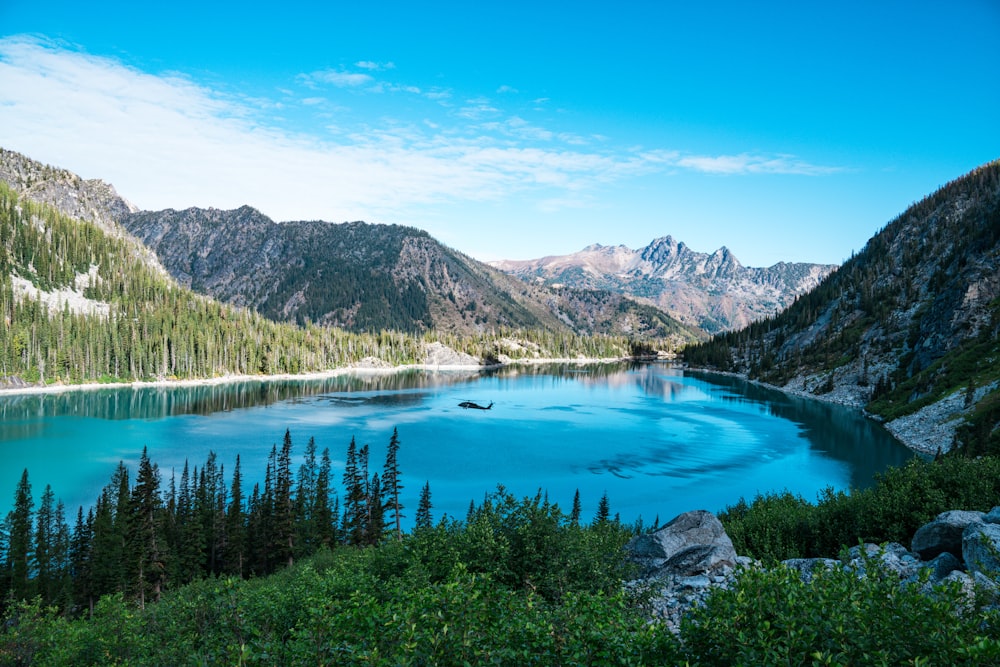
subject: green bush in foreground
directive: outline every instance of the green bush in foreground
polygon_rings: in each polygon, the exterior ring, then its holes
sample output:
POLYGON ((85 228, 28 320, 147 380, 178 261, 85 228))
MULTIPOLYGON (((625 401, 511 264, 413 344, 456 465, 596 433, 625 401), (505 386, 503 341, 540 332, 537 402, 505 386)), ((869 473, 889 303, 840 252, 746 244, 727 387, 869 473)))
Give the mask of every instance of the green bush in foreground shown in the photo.
POLYGON ((510 590, 458 566, 445 581, 434 583, 417 580, 380 581, 340 563, 323 573, 305 565, 264 580, 248 582, 230 579, 200 581, 140 612, 117 596, 103 599, 92 621, 69 621, 26 603, 15 612, 15 619, 0 643, 0 664, 23 665, 429 665, 523 665, 538 664, 621 665, 674 664, 678 657, 676 641, 663 629, 647 624, 620 594, 570 593, 555 605, 531 593, 510 590))
POLYGON ((719 517, 739 554, 754 557, 770 563, 797 557, 836 557, 842 547, 856 545, 859 541, 875 543, 898 542, 908 546, 916 530, 942 512, 955 509, 987 511, 1000 503, 1000 459, 992 457, 969 459, 956 456, 948 456, 936 461, 913 460, 903 467, 890 469, 877 477, 875 487, 847 493, 826 489, 814 504, 788 492, 758 496, 750 503, 742 500, 720 513, 719 517))
POLYGON ((681 624, 685 658, 698 665, 975 665, 1000 664, 1000 620, 996 611, 984 611, 964 597, 957 585, 938 587, 930 595, 917 583, 901 585, 897 576, 884 573, 873 559, 866 564, 867 577, 860 577, 857 572, 840 568, 817 573, 810 583, 804 583, 796 571, 780 566, 767 570, 745 570, 732 590, 716 590, 706 603, 681 624))

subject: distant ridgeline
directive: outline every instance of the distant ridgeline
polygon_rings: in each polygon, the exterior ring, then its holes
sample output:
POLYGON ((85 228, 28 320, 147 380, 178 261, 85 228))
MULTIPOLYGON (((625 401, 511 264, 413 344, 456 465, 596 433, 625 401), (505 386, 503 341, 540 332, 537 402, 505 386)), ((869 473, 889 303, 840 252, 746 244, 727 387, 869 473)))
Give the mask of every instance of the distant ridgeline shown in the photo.
POLYGON ((946 451, 955 443, 968 455, 1000 451, 1000 284, 1000 161, 994 161, 952 182, 911 207, 870 240, 864 249, 782 313, 684 351, 688 363, 748 374, 752 378, 788 388, 827 395, 861 406, 887 420, 890 430, 903 425, 919 411, 924 420, 942 428, 931 448, 946 451), (958 414, 964 421, 947 425, 958 414))

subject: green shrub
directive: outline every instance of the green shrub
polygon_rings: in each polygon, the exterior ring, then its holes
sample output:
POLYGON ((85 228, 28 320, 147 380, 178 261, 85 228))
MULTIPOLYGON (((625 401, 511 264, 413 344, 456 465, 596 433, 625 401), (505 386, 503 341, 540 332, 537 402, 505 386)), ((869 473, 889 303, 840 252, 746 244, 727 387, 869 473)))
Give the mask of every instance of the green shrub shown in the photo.
POLYGON ((968 607, 958 586, 938 587, 932 595, 920 591, 920 583, 901 585, 896 575, 884 572, 875 558, 866 562, 866 578, 842 568, 817 573, 809 584, 803 582, 795 571, 783 567, 745 570, 730 590, 715 589, 704 606, 697 609, 682 622, 681 637, 687 659, 698 665, 969 665, 997 664, 1000 659, 1000 628, 997 613, 968 607))

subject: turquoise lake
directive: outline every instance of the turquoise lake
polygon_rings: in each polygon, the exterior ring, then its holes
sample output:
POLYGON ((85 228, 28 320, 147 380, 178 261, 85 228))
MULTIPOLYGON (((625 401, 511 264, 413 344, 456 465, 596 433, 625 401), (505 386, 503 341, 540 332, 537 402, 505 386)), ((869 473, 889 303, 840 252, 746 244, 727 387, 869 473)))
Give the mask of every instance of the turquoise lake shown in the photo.
POLYGON ((159 467, 165 489, 173 473, 179 478, 185 462, 200 468, 212 450, 225 468, 227 483, 238 453, 241 458, 245 493, 263 478, 267 454, 289 429, 298 467, 309 437, 315 437, 319 451, 329 447, 338 487, 350 438, 371 447, 370 472, 380 472, 393 428, 399 428, 404 512, 411 522, 421 487, 430 482, 435 522, 444 514, 463 519, 471 501, 479 502, 500 484, 518 496, 533 495, 540 489, 568 512, 575 490, 580 490, 584 519, 592 518, 602 494, 608 493, 612 512, 626 521, 664 522, 681 512, 697 508, 718 511, 744 497, 787 489, 812 501, 825 486, 840 490, 870 486, 877 472, 903 464, 914 455, 876 423, 851 410, 839 406, 793 397, 733 378, 685 371, 665 364, 606 364, 587 366, 510 367, 484 373, 407 371, 391 375, 341 376, 320 381, 251 382, 179 388, 114 388, 43 395, 13 395, 0 398, 0 507, 9 510, 22 469, 28 469, 36 506, 47 483, 65 504, 71 525, 78 506, 90 507, 120 460, 133 471, 144 446, 159 467), (486 411, 458 407, 465 399, 494 406, 486 411))

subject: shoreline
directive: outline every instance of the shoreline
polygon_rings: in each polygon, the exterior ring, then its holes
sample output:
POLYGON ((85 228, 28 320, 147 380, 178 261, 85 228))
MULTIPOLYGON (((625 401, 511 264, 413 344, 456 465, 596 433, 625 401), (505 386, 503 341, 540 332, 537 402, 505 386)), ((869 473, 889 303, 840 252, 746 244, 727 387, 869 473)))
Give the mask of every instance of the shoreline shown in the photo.
POLYGON ((956 395, 950 396, 937 403, 927 406, 916 413, 889 421, 885 421, 865 410, 863 402, 854 394, 833 391, 828 394, 814 394, 804 389, 796 389, 790 386, 780 386, 749 378, 746 374, 691 367, 687 367, 691 370, 737 378, 764 388, 775 390, 790 396, 820 401, 825 403, 839 405, 858 411, 867 418, 878 423, 906 448, 919 455, 932 456, 950 451, 950 439, 960 419, 956 418, 954 409, 950 409, 956 395), (940 409, 948 410, 946 418, 936 414, 940 409), (942 438, 948 441, 944 447, 939 444, 942 438))
POLYGON ((362 362, 358 364, 321 371, 294 374, 288 373, 269 375, 254 374, 238 375, 225 375, 207 378, 166 379, 100 383, 94 382, 75 384, 55 383, 47 385, 0 386, 0 398, 22 395, 40 395, 113 389, 177 388, 231 384, 242 382, 263 382, 323 380, 347 375, 366 376, 389 375, 413 370, 431 372, 476 372, 521 365, 567 364, 586 365, 632 361, 638 359, 627 357, 609 358, 544 358, 514 359, 495 364, 404 364, 395 366, 381 365, 375 361, 362 362))

